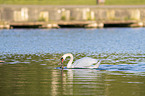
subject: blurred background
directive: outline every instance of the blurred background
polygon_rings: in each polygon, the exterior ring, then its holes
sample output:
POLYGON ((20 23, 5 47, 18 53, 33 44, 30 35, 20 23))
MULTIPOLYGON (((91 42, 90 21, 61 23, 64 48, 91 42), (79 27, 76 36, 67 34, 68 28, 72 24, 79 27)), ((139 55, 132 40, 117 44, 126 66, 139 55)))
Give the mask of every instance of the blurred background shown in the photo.
POLYGON ((145 4, 145 0, 93 0, 44 0, 1 0, 0 2, 1 6, 0 11, 0 28, 8 28, 6 29, 15 28, 52 28, 73 27, 90 28, 94 28, 113 27, 141 27, 145 26, 145 10, 144 12, 145 6, 142 4, 145 4))

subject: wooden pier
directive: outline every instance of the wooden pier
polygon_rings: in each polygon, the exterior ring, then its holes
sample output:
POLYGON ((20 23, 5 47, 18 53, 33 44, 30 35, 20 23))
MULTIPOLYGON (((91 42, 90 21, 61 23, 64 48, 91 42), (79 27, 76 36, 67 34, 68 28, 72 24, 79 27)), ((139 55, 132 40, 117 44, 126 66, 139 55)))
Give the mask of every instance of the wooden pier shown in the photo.
POLYGON ((40 6, 34 5, 22 5, 24 6, 18 5, 1 5, 0 10, 0 28, 48 28, 65 28, 63 27, 70 28, 68 27, 73 28, 77 27, 82 28, 94 28, 113 27, 141 27, 145 26, 145 7, 144 5, 140 6, 105 6, 69 6, 50 6, 38 5, 40 6), (3 23, 6 22, 8 23, 3 23))
POLYGON ((143 22, 131 21, 106 21, 102 22, 90 21, 59 21, 57 22, 46 22, 48 23, 44 22, 13 22, 1 25, 0 24, 0 29, 4 29, 7 28, 5 29, 21 28, 96 28, 111 27, 142 27, 144 26, 143 22))

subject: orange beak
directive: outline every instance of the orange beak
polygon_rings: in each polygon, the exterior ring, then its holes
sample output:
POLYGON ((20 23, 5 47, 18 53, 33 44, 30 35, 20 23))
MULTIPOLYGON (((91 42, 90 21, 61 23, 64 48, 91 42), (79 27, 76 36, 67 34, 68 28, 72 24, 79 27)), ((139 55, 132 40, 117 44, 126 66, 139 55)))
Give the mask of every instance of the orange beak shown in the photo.
POLYGON ((64 60, 65 59, 62 59, 62 64, 64 60))

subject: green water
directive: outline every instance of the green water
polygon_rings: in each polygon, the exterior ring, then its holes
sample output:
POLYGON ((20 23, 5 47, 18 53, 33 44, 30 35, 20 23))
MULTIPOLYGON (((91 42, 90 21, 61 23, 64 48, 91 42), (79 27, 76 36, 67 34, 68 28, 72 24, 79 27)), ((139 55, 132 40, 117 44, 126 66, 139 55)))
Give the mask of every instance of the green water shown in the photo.
POLYGON ((81 95, 108 96, 116 95, 119 96, 125 95, 126 96, 144 96, 145 92, 144 90, 145 86, 145 73, 132 73, 125 71, 109 71, 105 70, 85 69, 70 69, 64 70, 58 69, 54 69, 49 66, 49 62, 47 65, 41 65, 37 63, 26 64, 20 63, 22 64, 7 64, 1 65, 0 70, 0 94, 3 96, 15 96, 19 95, 24 96, 22 95, 29 96, 27 95, 38 96, 42 95, 45 96, 47 95, 52 96, 75 95, 81 95))

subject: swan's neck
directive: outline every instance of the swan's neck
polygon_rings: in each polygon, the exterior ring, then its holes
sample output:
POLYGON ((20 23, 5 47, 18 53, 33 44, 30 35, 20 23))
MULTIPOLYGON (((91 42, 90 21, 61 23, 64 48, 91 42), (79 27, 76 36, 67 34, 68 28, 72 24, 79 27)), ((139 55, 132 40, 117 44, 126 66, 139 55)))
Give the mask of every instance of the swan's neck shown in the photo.
POLYGON ((72 54, 68 54, 66 55, 70 57, 70 60, 67 65, 67 68, 72 68, 73 56, 72 54))

